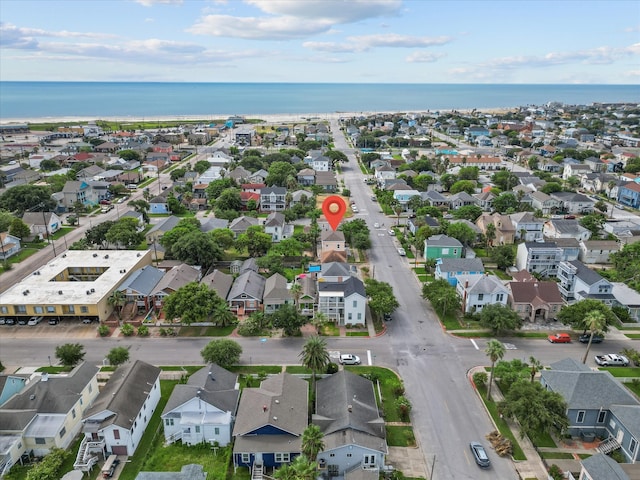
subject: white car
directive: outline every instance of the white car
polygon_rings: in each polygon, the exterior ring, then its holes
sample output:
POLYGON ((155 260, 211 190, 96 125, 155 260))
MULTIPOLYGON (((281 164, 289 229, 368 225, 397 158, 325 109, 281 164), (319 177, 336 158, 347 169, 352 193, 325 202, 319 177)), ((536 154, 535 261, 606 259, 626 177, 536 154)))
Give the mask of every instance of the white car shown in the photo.
POLYGON ((379 228, 380 226, 380 224, 378 223, 374 223, 374 228, 379 228))
POLYGON ((28 322, 27 325, 32 326, 38 325, 42 320, 44 318, 41 316, 33 316, 35 317, 31 317, 28 322))
POLYGON ((361 362, 359 357, 355 355, 351 354, 341 354, 339 360, 341 364, 346 365, 359 365, 361 362))
POLYGON ((397 249, 399 255, 402 256, 406 256, 406 252, 403 247, 402 249, 401 247, 397 249))
POLYGON ((393 229, 389 229, 388 232, 389 235, 391 236, 395 236, 395 231, 393 229))

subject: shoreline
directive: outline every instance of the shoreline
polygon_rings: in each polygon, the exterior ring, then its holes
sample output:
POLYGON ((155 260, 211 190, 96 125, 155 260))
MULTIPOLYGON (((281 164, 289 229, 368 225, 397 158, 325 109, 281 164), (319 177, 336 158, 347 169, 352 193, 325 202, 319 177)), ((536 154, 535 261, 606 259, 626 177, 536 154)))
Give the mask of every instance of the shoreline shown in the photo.
MULTIPOLYGON (((200 120, 206 123, 207 119, 226 119, 232 117, 242 117, 246 119, 258 119, 263 120, 267 123, 299 121, 310 121, 314 120, 323 121, 335 120, 345 117, 382 115, 399 114, 425 114, 432 110, 400 111, 382 111, 332 112, 320 113, 316 112, 308 113, 295 113, 262 114, 256 113, 239 115, 235 114, 195 115, 188 115, 130 116, 108 116, 104 117, 83 115, 73 116, 29 117, 20 117, 4 119, 0 117, 0 125, 56 123, 70 123, 74 122, 83 123, 102 121, 126 123, 137 122, 145 122, 195 121, 200 120)), ((438 109, 433 111, 449 113, 456 112, 464 114, 469 114, 474 111, 485 114, 503 114, 521 107, 513 107, 509 108, 461 109, 438 109)))

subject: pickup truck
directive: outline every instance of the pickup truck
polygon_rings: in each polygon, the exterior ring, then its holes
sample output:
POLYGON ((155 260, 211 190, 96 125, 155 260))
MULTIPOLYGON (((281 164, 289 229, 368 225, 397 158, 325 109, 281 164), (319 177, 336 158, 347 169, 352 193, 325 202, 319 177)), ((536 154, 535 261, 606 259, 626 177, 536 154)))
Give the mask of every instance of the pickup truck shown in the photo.
POLYGON ((608 354, 606 355, 596 355, 595 358, 596 363, 601 366, 629 366, 629 360, 625 356, 616 354, 608 354))

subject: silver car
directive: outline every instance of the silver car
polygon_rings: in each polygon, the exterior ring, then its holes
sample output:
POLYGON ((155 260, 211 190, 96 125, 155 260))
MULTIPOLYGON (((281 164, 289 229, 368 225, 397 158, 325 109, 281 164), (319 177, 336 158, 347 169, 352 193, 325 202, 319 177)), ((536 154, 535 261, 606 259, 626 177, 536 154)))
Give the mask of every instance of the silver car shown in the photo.
POLYGON ((358 365, 361 363, 360 359, 357 355, 349 354, 341 354, 340 357, 340 363, 344 365, 358 365))

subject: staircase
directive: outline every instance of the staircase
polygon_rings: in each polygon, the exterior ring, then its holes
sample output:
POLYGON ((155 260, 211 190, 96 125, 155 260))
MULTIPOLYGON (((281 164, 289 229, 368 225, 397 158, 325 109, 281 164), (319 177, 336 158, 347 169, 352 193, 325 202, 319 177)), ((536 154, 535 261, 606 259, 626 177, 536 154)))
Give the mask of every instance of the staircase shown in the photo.
POLYGON ((613 437, 609 437, 609 438, 600 443, 597 448, 598 451, 606 455, 622 447, 619 442, 613 437))
POLYGON ((262 463, 258 464, 259 463, 254 463, 252 469, 251 479, 254 480, 261 480, 263 479, 264 471, 264 467, 262 463))
POLYGON ((104 445, 104 441, 89 441, 86 436, 82 441, 76 457, 76 461, 74 463, 74 469, 89 472, 99 460, 98 456, 93 453, 103 451, 104 445))

